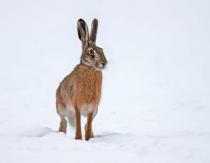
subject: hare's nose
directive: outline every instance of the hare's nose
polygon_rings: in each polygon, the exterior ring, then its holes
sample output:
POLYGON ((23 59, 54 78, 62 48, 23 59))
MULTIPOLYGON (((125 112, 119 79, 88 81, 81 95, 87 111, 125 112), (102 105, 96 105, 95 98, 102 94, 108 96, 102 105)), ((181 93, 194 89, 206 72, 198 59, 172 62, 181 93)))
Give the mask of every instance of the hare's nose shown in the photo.
POLYGON ((101 63, 103 67, 104 67, 106 63, 103 62, 101 63))
POLYGON ((101 63, 104 68, 107 63, 107 61, 105 61, 101 63))

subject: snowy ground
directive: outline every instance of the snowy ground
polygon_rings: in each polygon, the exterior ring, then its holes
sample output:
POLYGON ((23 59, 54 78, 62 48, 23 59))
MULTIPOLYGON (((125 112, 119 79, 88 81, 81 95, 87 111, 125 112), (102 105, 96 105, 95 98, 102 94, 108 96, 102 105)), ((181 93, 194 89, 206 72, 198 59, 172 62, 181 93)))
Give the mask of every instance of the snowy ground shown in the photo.
POLYGON ((57 162, 71 162, 75 163, 94 162, 98 163, 109 162, 166 163, 210 163, 210 157, 210 84, 210 62, 210 2, 205 0, 197 1, 180 0, 172 2, 163 0, 157 1, 153 0, 145 1, 87 1, 89 2, 63 0, 59 1, 18 1, 10 0, 8 1, 0 1, 0 80, 0 163, 57 162), (108 68, 104 71, 103 94, 98 114, 94 121, 94 132, 96 137, 88 141, 77 141, 73 139, 74 132, 71 128, 66 136, 57 132, 59 120, 55 110, 55 90, 64 76, 68 74, 79 61, 80 53, 80 43, 77 36, 76 23, 81 16, 90 24, 93 17, 99 18, 98 45, 103 47, 109 62, 108 68))

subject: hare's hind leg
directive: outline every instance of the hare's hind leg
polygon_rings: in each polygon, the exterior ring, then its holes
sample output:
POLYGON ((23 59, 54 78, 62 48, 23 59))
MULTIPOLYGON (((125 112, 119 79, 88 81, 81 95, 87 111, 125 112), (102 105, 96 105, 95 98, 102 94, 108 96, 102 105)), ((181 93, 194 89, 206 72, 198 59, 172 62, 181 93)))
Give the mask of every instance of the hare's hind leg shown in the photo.
POLYGON ((60 119, 59 132, 61 132, 66 133, 67 131, 67 122, 65 118, 65 109, 63 106, 62 108, 57 106, 59 106, 58 104, 56 107, 58 115, 59 115, 60 119))
POLYGON ((67 128, 67 123, 66 119, 62 116, 60 116, 61 119, 59 128, 59 132, 62 132, 66 134, 67 128))
POLYGON ((59 95, 58 91, 57 90, 56 97, 57 95, 56 102, 56 108, 57 112, 60 117, 60 119, 59 132, 61 132, 66 133, 67 129, 67 122, 65 118, 65 107, 66 109, 65 105, 61 99, 58 95, 59 95))
POLYGON ((94 137, 92 129, 92 122, 94 117, 93 112, 89 112, 91 113, 88 113, 87 118, 87 122, 85 126, 85 139, 88 140, 89 140, 89 139, 94 137))

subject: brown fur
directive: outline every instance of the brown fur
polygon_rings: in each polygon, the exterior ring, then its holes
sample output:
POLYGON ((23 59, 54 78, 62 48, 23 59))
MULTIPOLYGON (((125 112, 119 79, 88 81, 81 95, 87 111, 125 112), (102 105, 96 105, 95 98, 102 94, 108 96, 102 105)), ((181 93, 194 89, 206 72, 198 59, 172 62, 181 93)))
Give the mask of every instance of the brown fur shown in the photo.
POLYGON ((76 106, 79 110, 82 106, 83 105, 87 104, 91 104, 95 107, 98 106, 100 100, 101 94, 102 75, 101 71, 98 71, 93 68, 94 67, 83 65, 84 64, 80 64, 76 66, 76 67, 71 74, 70 74, 64 78, 57 90, 56 96, 57 98, 57 109, 62 108, 66 108, 68 104, 69 105, 76 106))
MULTIPOLYGON (((92 122, 95 115, 96 115, 101 96, 102 78, 102 74, 101 69, 103 69, 107 61, 104 55, 103 50, 95 45, 95 42, 87 40, 90 36, 87 36, 88 29, 83 19, 79 19, 78 24, 78 35, 82 43, 82 47, 83 49, 80 63, 75 68, 70 74, 63 79, 58 88, 56 94, 56 104, 57 112, 61 119, 60 124, 59 131, 66 133, 67 123, 65 117, 68 116, 68 112, 70 108, 74 108, 74 113, 72 117, 69 118, 74 120, 76 130, 75 139, 82 139, 81 127, 81 123, 80 116, 81 118, 81 113, 85 111, 87 114, 87 122, 85 128, 85 139, 88 140, 93 137, 94 137, 92 129, 92 122), (89 50, 95 53, 94 54, 90 54, 89 50)), ((92 34, 92 38, 96 37, 97 27, 93 25, 92 34)), ((93 23, 98 20, 94 19, 93 23)))

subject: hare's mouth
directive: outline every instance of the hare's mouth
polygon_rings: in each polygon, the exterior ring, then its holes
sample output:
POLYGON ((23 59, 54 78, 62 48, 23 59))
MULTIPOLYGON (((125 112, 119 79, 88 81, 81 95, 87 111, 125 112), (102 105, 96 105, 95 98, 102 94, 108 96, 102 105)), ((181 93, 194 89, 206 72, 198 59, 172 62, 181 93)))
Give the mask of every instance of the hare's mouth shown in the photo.
POLYGON ((96 70, 101 71, 106 68, 106 65, 100 64, 98 66, 94 66, 94 67, 96 70))
POLYGON ((94 68, 98 71, 102 71, 102 69, 94 66, 94 68))
POLYGON ((99 63, 100 69, 105 69, 107 65, 107 61, 103 61, 105 62, 101 62, 100 65, 99 63))

